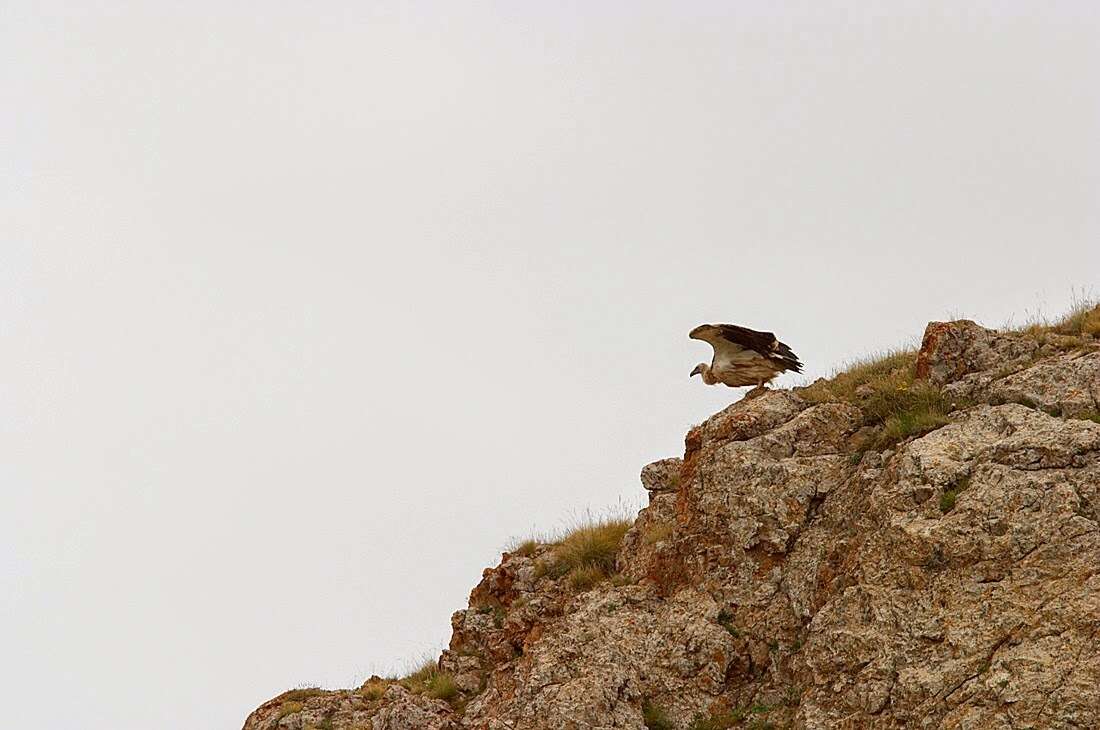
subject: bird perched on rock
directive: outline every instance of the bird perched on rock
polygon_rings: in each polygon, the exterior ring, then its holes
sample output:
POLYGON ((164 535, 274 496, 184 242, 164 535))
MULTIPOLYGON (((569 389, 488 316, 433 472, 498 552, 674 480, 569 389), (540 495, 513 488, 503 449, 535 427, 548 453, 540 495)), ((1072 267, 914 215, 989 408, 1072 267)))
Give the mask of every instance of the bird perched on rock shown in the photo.
POLYGON ((726 324, 703 324, 690 331, 689 337, 707 342, 713 347, 714 355, 711 364, 700 363, 691 371, 691 376, 699 374, 707 385, 722 383, 730 387, 757 386, 745 396, 760 395, 764 389, 764 385, 780 374, 788 371, 801 372, 802 365, 798 358, 785 343, 779 342, 773 333, 756 331, 742 326, 726 324))

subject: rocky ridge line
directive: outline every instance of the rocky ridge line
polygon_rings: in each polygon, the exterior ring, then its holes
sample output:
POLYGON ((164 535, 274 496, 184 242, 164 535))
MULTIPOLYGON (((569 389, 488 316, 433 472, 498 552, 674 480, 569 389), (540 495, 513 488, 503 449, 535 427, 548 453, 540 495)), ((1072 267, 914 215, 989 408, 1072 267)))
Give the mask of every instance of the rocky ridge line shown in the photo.
POLYGON ((1094 338, 1002 333, 960 321, 929 324, 916 363, 917 376, 960 404, 941 427, 882 451, 866 450, 865 425, 858 403, 811 402, 795 391, 778 390, 728 407, 688 433, 684 457, 654 462, 641 471, 650 500, 622 541, 615 578, 580 592, 540 568, 553 557, 554 545, 535 545, 504 555, 472 591, 468 608, 454 613, 452 639, 437 666, 454 683, 446 702, 415 686, 374 678, 357 690, 293 690, 262 705, 246 720, 244 730, 516 730, 770 727, 819 728, 1100 728, 1100 424, 1087 419, 1100 413, 1100 347, 1094 338))

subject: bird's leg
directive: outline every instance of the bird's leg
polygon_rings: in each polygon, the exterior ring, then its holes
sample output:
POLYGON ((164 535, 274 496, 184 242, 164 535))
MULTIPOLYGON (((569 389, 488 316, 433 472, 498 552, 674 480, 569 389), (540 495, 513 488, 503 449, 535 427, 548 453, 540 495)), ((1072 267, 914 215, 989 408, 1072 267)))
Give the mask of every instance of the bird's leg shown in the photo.
POLYGON ((759 380, 757 386, 744 395, 744 399, 749 399, 757 397, 767 392, 767 390, 764 385, 764 380, 759 380))

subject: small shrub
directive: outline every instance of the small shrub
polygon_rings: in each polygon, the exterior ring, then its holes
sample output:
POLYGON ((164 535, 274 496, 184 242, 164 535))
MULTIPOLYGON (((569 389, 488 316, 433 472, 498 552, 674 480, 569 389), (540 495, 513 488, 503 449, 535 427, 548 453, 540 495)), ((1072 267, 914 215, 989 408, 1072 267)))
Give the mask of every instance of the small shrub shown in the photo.
POLYGON ((647 701, 642 704, 643 719, 647 730, 674 730, 674 725, 662 708, 647 701))
POLYGON ((945 489, 941 495, 939 505, 942 513, 946 513, 952 510, 956 504, 957 492, 953 489, 945 489))
POLYGON ((721 609, 717 616, 717 622, 732 636, 736 638, 740 636, 740 632, 737 628, 734 622, 734 617, 731 611, 727 609, 721 609))

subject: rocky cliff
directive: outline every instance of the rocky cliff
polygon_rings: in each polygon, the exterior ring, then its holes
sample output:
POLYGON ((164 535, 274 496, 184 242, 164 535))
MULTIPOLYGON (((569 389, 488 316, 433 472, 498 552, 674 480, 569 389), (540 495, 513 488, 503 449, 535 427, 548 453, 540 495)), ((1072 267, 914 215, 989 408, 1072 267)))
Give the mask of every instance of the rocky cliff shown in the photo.
POLYGON ((404 680, 373 678, 357 690, 294 690, 265 703, 248 717, 244 730, 513 730, 603 728, 702 730, 738 727, 851 728, 1100 728, 1100 422, 1100 343, 1090 329, 999 332, 962 321, 929 324, 919 353, 899 353, 832 380, 737 402, 687 433, 684 457, 665 459, 642 469, 649 502, 621 539, 613 568, 581 580, 552 569, 562 544, 528 544, 505 555, 472 592, 468 607, 453 614, 451 644, 435 664, 404 680))

